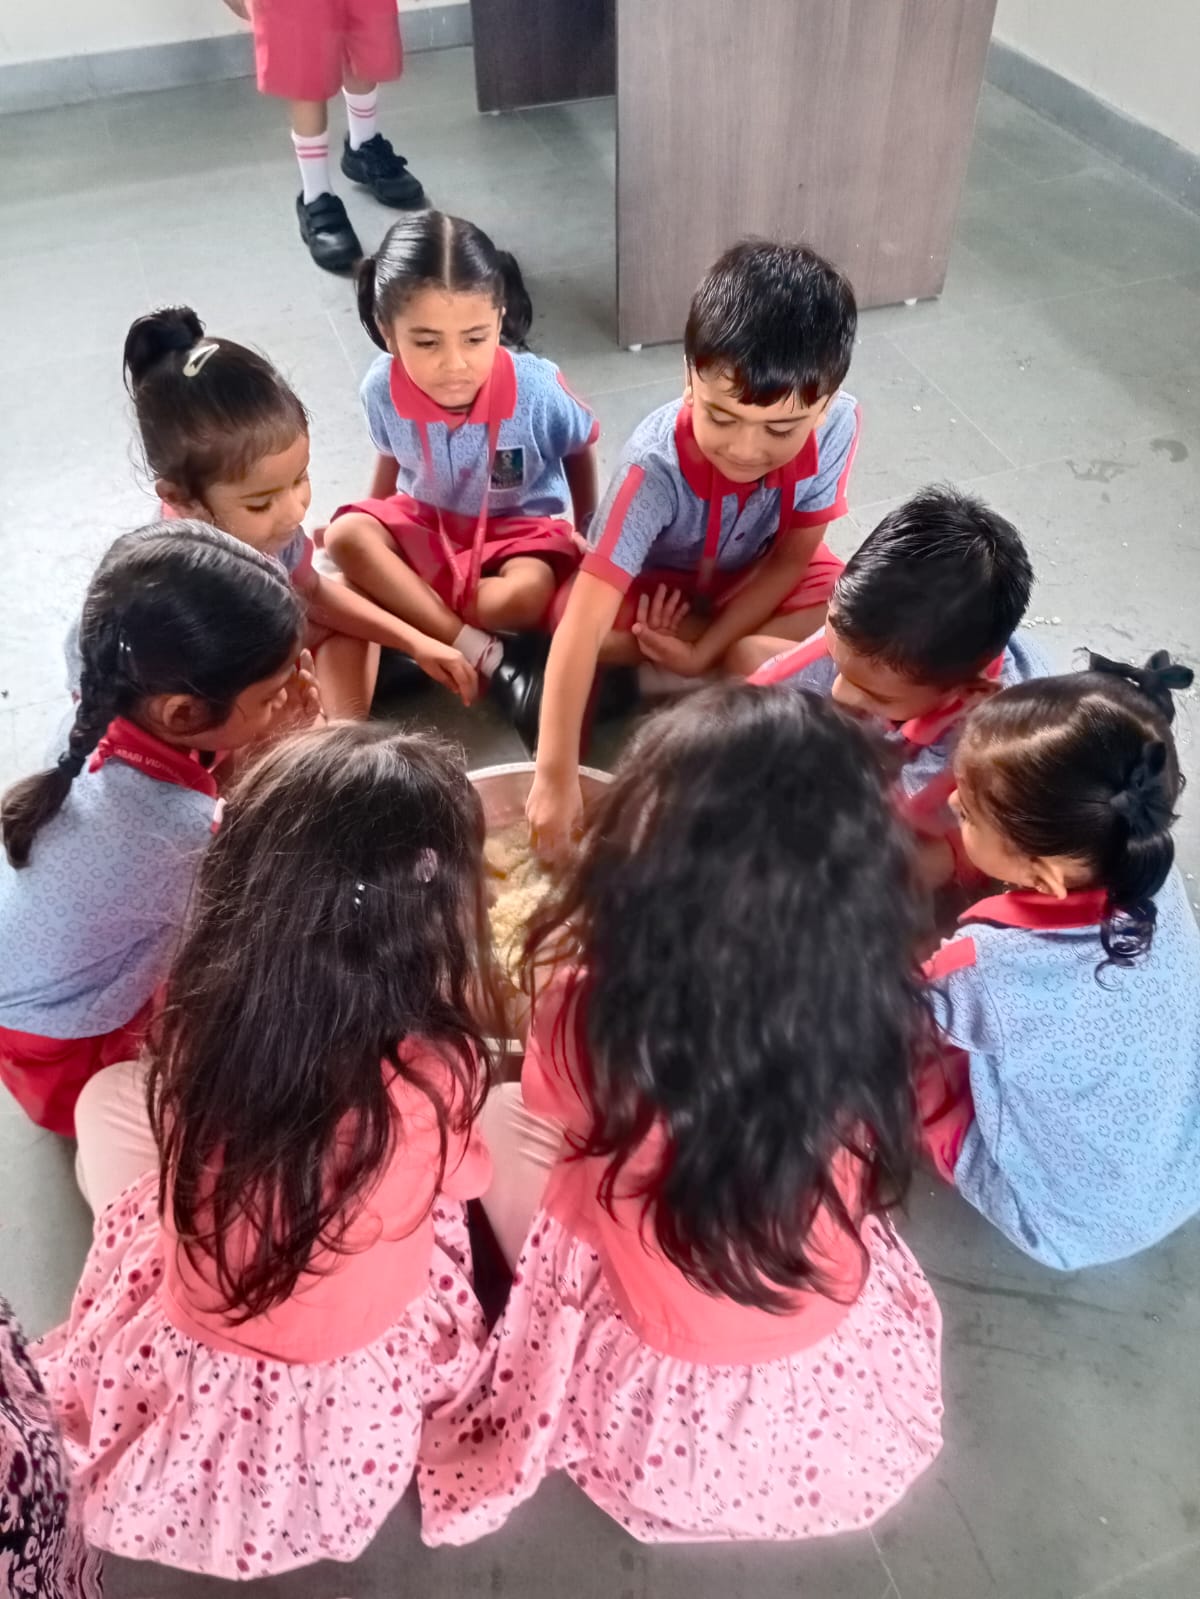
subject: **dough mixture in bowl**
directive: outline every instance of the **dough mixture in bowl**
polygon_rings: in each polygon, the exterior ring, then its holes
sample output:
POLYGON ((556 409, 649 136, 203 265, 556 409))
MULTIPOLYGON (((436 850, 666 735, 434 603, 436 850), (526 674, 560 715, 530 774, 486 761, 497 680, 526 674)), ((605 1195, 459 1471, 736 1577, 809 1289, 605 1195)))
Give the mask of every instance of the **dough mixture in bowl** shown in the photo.
POLYGON ((517 986, 527 927, 553 886, 553 880, 534 852, 529 839, 528 824, 523 820, 488 838, 485 848, 485 861, 492 891, 490 919, 493 942, 502 971, 513 985, 517 986))

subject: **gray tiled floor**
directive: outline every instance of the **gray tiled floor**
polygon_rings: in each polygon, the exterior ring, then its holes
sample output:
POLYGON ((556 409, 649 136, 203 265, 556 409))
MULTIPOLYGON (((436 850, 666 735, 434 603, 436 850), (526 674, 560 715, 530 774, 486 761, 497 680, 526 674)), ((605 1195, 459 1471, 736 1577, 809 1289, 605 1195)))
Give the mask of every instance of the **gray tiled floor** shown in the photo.
MULTIPOLYGON (((1138 1262, 1072 1277, 1050 1276, 1016 1255, 955 1198, 920 1184, 907 1230, 935 1282, 946 1313, 947 1446, 940 1464, 878 1532, 808 1547, 650 1550, 633 1544, 564 1482, 551 1483, 502 1533, 465 1551, 424 1551, 408 1501, 361 1562, 255 1585, 279 1597, 501 1594, 656 1599, 687 1594, 858 1599, 1193 1599, 1200 1590, 1200 1229, 1192 1227, 1138 1262)), ((1025 530, 1038 566, 1037 633, 1061 665, 1087 643, 1110 651, 1193 650, 1200 577, 1200 223, 1005 96, 985 91, 951 272, 941 301, 866 313, 851 380, 866 419, 848 518, 834 540, 844 553, 892 500, 928 479, 956 477, 987 495, 1025 530)), ((38 760, 64 710, 59 640, 97 554, 117 531, 153 514, 134 465, 117 357, 127 320, 152 302, 189 298, 216 331, 257 342, 290 372, 313 414, 315 515, 364 488, 369 452, 356 409, 355 378, 370 357, 345 284, 315 272, 294 237, 292 167, 276 108, 239 82, 0 120, 5 192, 0 237, 0 504, 5 580, 0 589, 0 780, 38 760)), ((601 102, 496 120, 476 116, 468 52, 417 56, 402 87, 387 96, 388 127, 440 203, 477 219, 523 259, 536 308, 535 339, 599 410, 606 464, 639 416, 678 392, 679 348, 626 352, 613 346, 612 106, 601 102)), ((0 1285, 35 1332, 64 1312, 89 1235, 64 1144, 31 1128, 6 1100, 0 1106, 0 1285)), ((463 735, 480 761, 515 755, 513 736, 485 715, 468 720, 433 691, 403 708, 463 735)), ((225 1591, 219 1583, 113 1562, 110 1593, 152 1599, 225 1591)), ((1200 871, 1200 806, 1189 804, 1179 833, 1186 870, 1200 871)), ((388 218, 355 195, 348 200, 365 242, 374 244, 388 218)), ((1190 765, 1195 701, 1181 707, 1180 733, 1190 765)))

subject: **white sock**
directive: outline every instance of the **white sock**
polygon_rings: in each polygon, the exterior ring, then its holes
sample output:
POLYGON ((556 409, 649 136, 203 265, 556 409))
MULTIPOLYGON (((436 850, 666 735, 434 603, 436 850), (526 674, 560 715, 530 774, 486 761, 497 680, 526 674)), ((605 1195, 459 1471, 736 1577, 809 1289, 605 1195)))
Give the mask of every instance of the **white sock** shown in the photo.
POLYGON ((452 642, 469 663, 485 676, 491 676, 499 665, 503 657, 503 647, 499 639, 483 630, 464 624, 452 642))
POLYGON ((354 94, 343 88, 343 94, 347 111, 350 148, 356 150, 375 135, 377 128, 377 88, 361 94, 354 94))
POLYGON ((710 680, 707 674, 699 676, 687 676, 676 673, 650 662, 643 662, 638 668, 638 687, 641 694, 651 697, 673 695, 692 691, 704 686, 710 680))
POLYGON ((328 133, 312 136, 300 135, 293 131, 291 137, 295 150, 302 182, 303 202, 307 204, 331 190, 328 162, 329 142, 328 133))

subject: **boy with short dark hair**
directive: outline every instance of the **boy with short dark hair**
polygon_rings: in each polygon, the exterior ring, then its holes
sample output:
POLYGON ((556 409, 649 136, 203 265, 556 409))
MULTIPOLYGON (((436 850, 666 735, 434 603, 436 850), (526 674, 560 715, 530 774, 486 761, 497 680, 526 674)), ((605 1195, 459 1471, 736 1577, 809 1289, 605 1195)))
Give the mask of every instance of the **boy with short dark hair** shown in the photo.
POLYGON ((962 852, 958 825, 947 803, 954 786, 951 759, 962 721, 975 703, 1002 688, 1049 672, 1039 650, 1016 631, 1029 603, 1034 573, 1017 529, 977 498, 944 485, 923 489, 885 517, 851 557, 834 585, 824 629, 806 642, 776 654, 768 638, 745 640, 736 660, 754 684, 788 682, 829 695, 851 711, 883 721, 902 752, 899 804, 920 838, 923 874, 934 887, 955 877, 966 883, 973 873, 962 852))
POLYGON ((543 854, 560 853, 581 813, 578 773, 580 739, 597 664, 631 666, 647 662, 685 679, 730 669, 730 650, 752 634, 802 640, 820 625, 841 562, 822 544, 826 526, 846 512, 846 486, 858 435, 859 407, 840 387, 849 367, 858 319, 852 287, 839 271, 806 247, 748 242, 735 246, 717 262, 696 291, 685 331, 685 396, 649 415, 632 434, 594 521, 581 570, 557 603, 558 624, 549 656, 539 731, 538 769, 527 809, 535 844, 543 854))

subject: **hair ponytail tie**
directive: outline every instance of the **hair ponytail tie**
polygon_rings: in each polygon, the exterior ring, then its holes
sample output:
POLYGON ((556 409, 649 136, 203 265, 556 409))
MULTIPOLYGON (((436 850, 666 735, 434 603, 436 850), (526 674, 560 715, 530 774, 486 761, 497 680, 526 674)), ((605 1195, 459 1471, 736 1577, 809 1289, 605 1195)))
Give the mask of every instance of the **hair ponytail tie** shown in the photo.
POLYGON ((1129 773, 1124 787, 1113 795, 1110 801, 1112 809, 1127 820, 1132 835, 1139 835, 1168 827, 1172 818, 1171 806, 1162 786, 1168 747, 1160 740, 1151 740, 1144 745, 1140 757, 1129 773))
POLYGON ((1153 653, 1143 667, 1111 660, 1095 653, 1089 653, 1089 670, 1123 679, 1139 689, 1163 714, 1169 725, 1174 719, 1173 693, 1190 688, 1194 679, 1194 672, 1189 667, 1172 662, 1169 652, 1161 650, 1153 653))
POLYGON ((69 750, 60 755, 56 763, 56 768, 73 780, 81 773, 87 757, 82 753, 69 750))

